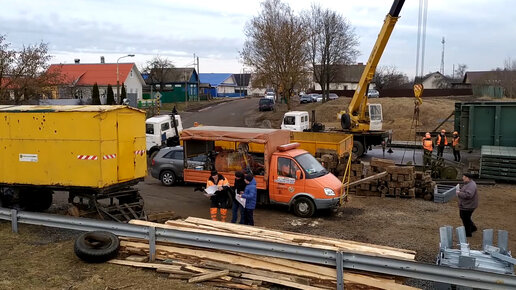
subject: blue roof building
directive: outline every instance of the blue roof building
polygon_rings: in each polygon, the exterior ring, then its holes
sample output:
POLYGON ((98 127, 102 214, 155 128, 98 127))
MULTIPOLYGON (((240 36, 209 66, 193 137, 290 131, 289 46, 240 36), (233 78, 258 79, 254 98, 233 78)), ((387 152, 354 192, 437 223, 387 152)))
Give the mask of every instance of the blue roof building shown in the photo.
POLYGON ((208 94, 214 97, 238 97, 242 94, 234 92, 236 87, 237 87, 237 83, 233 74, 229 73, 200 73, 199 76, 201 84, 201 94, 208 94))

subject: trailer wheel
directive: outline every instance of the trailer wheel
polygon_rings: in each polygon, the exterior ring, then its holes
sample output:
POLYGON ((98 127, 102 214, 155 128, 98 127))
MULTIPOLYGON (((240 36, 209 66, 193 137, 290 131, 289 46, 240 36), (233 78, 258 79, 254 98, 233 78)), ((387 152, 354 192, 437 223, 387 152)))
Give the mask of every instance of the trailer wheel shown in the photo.
POLYGON ((92 232, 87 232, 80 235, 76 240, 74 246, 74 253, 83 261, 91 263, 99 263, 107 261, 117 256, 119 249, 119 245, 120 245, 118 237, 112 233, 103 231, 94 231, 92 232))
POLYGON ((163 185, 167 186, 171 186, 175 184, 176 180, 176 176, 175 175, 172 171, 168 170, 164 170, 160 175, 160 179, 163 185))
POLYGON ((25 210, 38 212, 47 210, 52 205, 53 197, 53 191, 49 189, 35 189, 25 188, 20 191, 20 204, 25 210))
POLYGON ((362 143, 358 141, 353 141, 353 146, 352 150, 353 154, 354 154, 358 157, 362 156, 364 153, 364 147, 362 143))
POLYGON ((294 202, 293 207, 294 214, 300 217, 307 218, 312 217, 315 212, 315 205, 313 201, 310 198, 302 196, 302 197, 297 198, 294 202))

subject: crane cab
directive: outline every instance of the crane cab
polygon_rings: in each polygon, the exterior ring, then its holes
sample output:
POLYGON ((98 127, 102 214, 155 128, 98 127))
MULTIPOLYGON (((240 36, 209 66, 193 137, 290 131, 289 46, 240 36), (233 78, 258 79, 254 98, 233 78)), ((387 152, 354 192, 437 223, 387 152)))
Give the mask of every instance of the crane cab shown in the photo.
POLYGON ((382 105, 380 104, 368 104, 368 109, 370 120, 370 131, 381 131, 383 126, 383 122, 382 105))

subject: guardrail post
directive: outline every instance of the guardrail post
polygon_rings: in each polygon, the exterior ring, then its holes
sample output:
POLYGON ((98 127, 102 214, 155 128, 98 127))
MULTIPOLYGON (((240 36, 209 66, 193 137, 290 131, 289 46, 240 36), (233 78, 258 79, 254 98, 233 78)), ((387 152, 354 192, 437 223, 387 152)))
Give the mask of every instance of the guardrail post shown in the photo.
POLYGON ((151 262, 155 261, 156 243, 156 228, 154 227, 150 227, 148 228, 149 238, 149 261, 151 262))
POLYGON ((336 274, 337 290, 343 290, 344 288, 343 266, 343 255, 341 251, 337 251, 336 254, 336 274))
POLYGON ((11 216, 12 232, 17 233, 18 233, 18 227, 17 210, 15 209, 11 209, 11 216))

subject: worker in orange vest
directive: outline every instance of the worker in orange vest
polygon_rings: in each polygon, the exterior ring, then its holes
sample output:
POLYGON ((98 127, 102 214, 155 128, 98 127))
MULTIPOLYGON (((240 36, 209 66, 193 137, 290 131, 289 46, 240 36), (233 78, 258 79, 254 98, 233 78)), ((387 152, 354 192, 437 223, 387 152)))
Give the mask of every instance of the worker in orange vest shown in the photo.
POLYGON ((431 136, 429 132, 427 132, 422 140, 423 149, 424 153, 423 158, 423 162, 424 166, 432 164, 431 163, 431 157, 433 149, 433 142, 431 136))
POLYGON ((443 155, 444 147, 448 145, 448 143, 445 133, 446 135, 446 133, 445 129, 442 129, 440 134, 438 135, 437 139, 437 143, 436 145, 438 148, 437 156, 439 157, 443 157, 443 155))
POLYGON ((459 135, 457 131, 454 131, 453 134, 452 146, 454 158, 455 161, 460 162, 461 158, 460 153, 460 146, 459 148, 460 139, 459 135))

